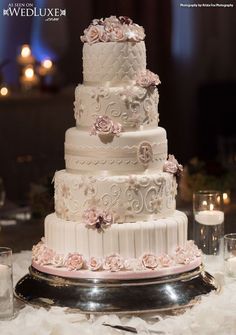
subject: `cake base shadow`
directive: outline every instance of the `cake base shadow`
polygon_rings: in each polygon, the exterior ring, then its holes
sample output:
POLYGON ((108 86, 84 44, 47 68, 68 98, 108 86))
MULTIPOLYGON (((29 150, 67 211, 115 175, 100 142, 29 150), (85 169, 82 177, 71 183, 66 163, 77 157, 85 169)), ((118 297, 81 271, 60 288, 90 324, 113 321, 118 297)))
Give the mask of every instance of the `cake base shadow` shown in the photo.
POLYGON ((124 280, 70 279, 46 274, 37 270, 32 267, 29 268, 29 273, 22 278, 16 285, 15 290, 15 296, 26 303, 45 307, 58 306, 67 307, 82 313, 101 314, 115 313, 124 314, 137 314, 157 312, 179 310, 190 307, 199 302, 201 296, 209 293, 212 291, 219 292, 220 288, 217 282, 209 273, 205 272, 202 265, 194 270, 177 275, 155 278, 157 279, 124 280))

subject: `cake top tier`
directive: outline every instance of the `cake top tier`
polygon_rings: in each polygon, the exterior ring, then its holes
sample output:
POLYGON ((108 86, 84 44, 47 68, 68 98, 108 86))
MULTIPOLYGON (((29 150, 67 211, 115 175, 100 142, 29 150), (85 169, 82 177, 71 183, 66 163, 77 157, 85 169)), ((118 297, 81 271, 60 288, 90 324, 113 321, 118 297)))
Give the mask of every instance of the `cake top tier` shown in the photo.
POLYGON ((111 16, 108 18, 94 19, 88 27, 84 31, 84 35, 80 37, 82 42, 92 44, 99 42, 125 42, 123 41, 135 42, 144 41, 145 35, 143 27, 136 24, 128 17, 124 16, 119 16, 118 18, 115 16, 111 16))

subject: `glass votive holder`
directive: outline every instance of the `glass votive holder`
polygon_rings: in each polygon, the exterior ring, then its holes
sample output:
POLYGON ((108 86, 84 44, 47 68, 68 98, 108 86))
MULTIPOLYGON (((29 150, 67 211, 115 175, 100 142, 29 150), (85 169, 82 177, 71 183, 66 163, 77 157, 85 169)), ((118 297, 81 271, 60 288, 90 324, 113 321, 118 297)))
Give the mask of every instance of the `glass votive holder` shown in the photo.
POLYGON ((231 234, 226 234, 224 237, 224 262, 225 274, 232 277, 236 278, 236 233, 229 233, 231 234))
POLYGON ((193 207, 194 219, 193 234, 193 238, 198 246, 202 251, 204 255, 219 256, 223 262, 223 248, 224 226, 224 213, 222 209, 223 207, 223 198, 221 192, 217 191, 205 190, 207 191, 199 191, 193 194, 193 207))
POLYGON ((0 320, 8 320, 12 318, 13 318, 14 314, 13 299, 13 292, 12 269, 12 251, 10 248, 4 247, 0 247, 0 320))

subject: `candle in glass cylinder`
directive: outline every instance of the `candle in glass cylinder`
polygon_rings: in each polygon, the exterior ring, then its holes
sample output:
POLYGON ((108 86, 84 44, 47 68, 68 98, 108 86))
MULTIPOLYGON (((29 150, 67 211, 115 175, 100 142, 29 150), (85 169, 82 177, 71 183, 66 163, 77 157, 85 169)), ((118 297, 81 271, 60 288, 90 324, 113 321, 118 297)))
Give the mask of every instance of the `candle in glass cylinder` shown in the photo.
POLYGON ((219 263, 222 263, 223 259, 223 247, 224 225, 224 213, 222 210, 222 193, 218 191, 208 190, 210 191, 199 191, 195 193, 193 199, 194 221, 194 225, 193 230, 194 238, 198 246, 203 252, 204 255, 219 256, 219 263))
POLYGON ((205 225, 215 225, 222 224, 224 220, 224 212, 217 210, 202 210, 204 211, 200 211, 195 214, 195 220, 199 223, 205 225))
POLYGON ((4 97, 3 98, 8 96, 9 94, 9 88, 8 90, 7 86, 4 86, 0 87, 0 97, 4 97))
POLYGON ((28 89, 33 87, 37 85, 38 83, 38 78, 35 74, 34 70, 32 66, 27 66, 29 67, 26 67, 23 73, 23 74, 20 79, 20 82, 23 88, 28 89))
POLYGON ((23 44, 25 45, 22 45, 20 54, 17 58, 17 62, 21 65, 26 65, 33 64, 35 61, 34 57, 32 56, 30 46, 27 44, 23 44))

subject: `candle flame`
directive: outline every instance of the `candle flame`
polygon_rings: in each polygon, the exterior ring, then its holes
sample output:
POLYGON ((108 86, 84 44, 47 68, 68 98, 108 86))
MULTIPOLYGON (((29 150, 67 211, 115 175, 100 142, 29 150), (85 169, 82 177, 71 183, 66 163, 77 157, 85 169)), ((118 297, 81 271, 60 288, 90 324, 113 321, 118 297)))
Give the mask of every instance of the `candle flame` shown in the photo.
POLYGON ((50 59, 47 59, 43 60, 41 64, 42 64, 42 66, 46 69, 51 69, 53 65, 52 61, 50 59))
POLYGON ((21 56, 25 58, 30 56, 31 54, 31 50, 29 46, 29 45, 26 44, 22 46, 21 51, 21 56))
POLYGON ((27 78, 33 78, 34 74, 34 69, 31 67, 29 67, 25 69, 24 73, 26 77, 27 78))
POLYGON ((229 204, 230 202, 230 198, 228 194, 227 193, 223 193, 223 201, 225 205, 229 204))
POLYGON ((8 88, 7 87, 3 87, 0 89, 0 93, 2 96, 6 96, 8 93, 8 88))

